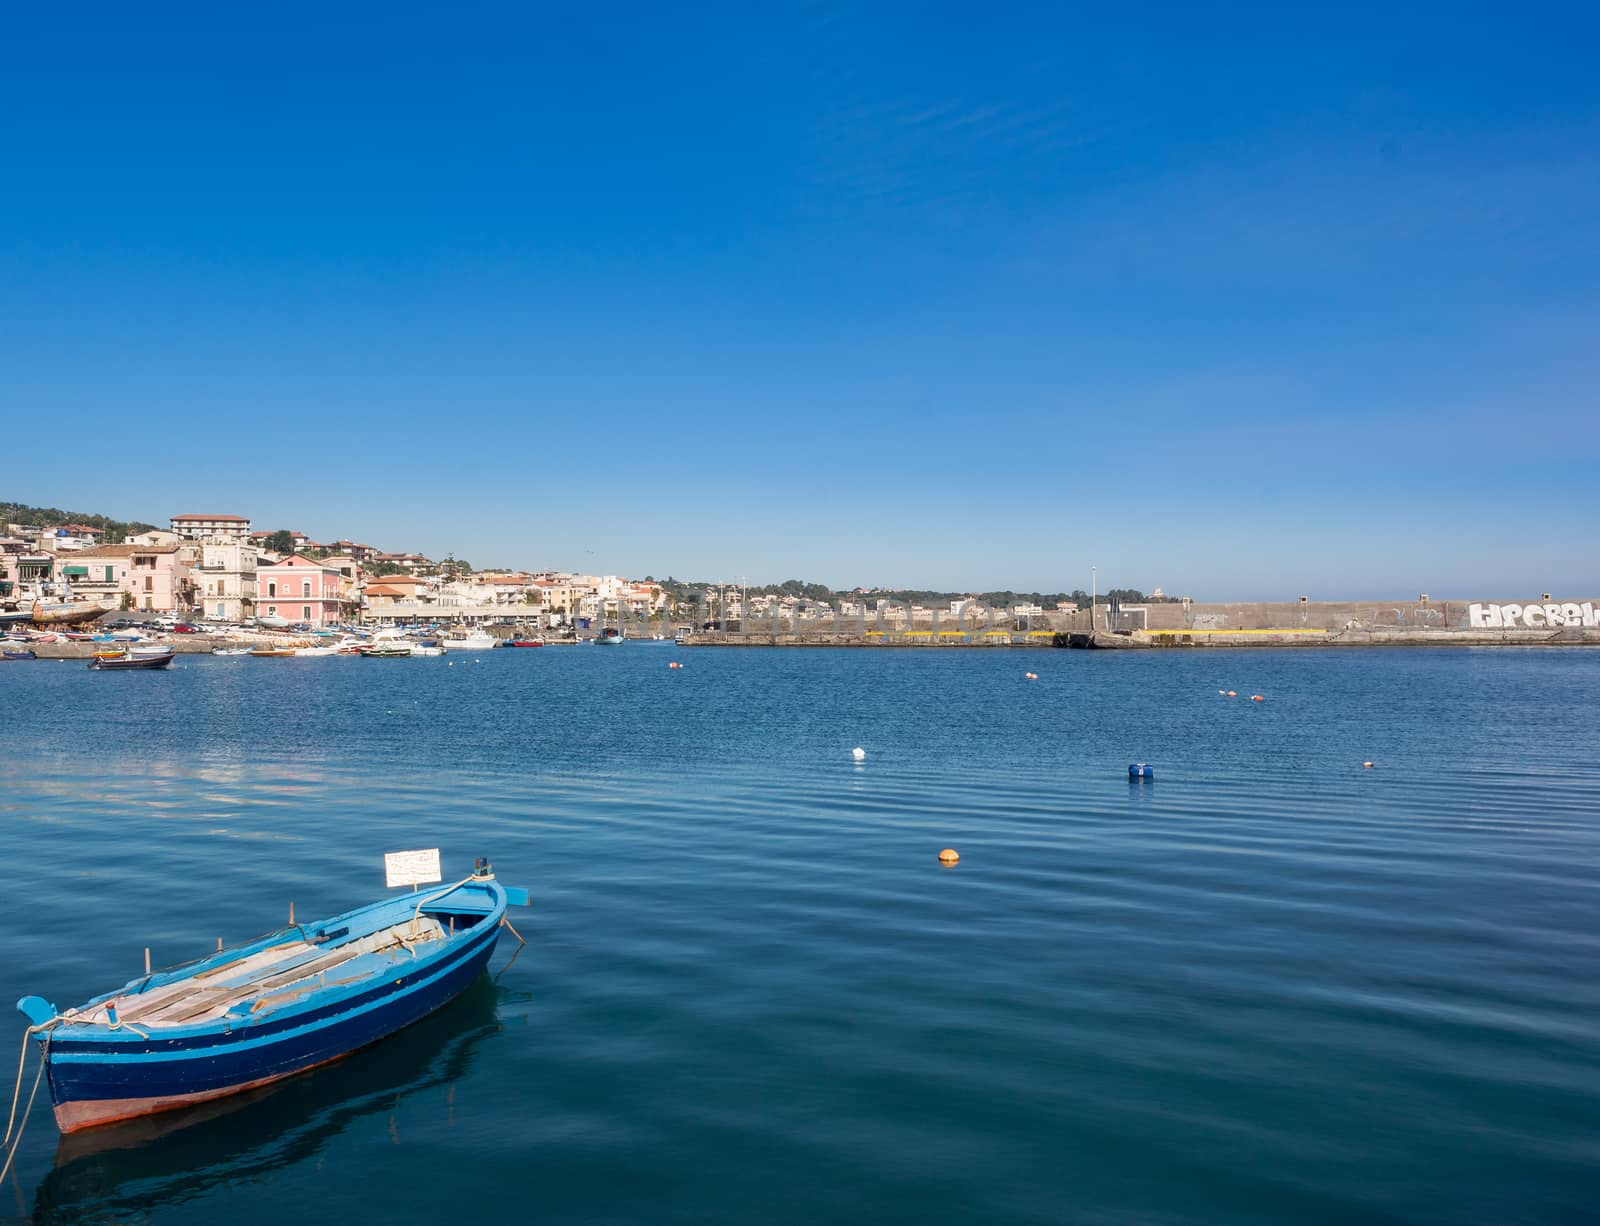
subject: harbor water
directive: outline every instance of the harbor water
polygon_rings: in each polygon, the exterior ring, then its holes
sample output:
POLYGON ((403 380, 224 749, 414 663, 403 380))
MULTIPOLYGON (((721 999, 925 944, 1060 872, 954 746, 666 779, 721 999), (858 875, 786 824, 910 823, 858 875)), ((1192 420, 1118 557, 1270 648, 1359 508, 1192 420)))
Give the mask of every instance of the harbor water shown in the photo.
MULTIPOLYGON (((10 906, 0 966, 0 1003, 36 992, 63 1008, 163 965, 301 918, 329 915, 383 895, 383 852, 439 846, 452 881, 480 854, 533 896, 485 977, 456 1002, 403 1034, 279 1086, 184 1113, 58 1138, 46 1102, 37 1103, 0 1197, 0 1221, 184 1223, 435 1223, 465 1216, 543 1223, 1340 1223, 1585 1222, 1600 1216, 1600 768, 1594 746, 1600 652, 1501 649, 1170 653, 694 650, 633 642, 614 649, 501 650, 418 660, 180 658, 169 672, 93 673, 79 661, 0 664, 0 872, 10 906)), ((25 1022, 10 1014, 6 1092, 25 1022)))

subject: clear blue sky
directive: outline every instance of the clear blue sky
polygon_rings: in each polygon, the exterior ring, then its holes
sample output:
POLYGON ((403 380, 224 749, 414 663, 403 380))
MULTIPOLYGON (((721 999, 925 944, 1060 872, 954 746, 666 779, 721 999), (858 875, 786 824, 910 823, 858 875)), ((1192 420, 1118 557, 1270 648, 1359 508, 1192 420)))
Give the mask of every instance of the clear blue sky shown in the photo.
POLYGON ((0 497, 158 521, 175 512, 231 512, 310 533, 493 563, 691 577, 968 588, 1073 588, 1089 581, 1221 596, 1596 593, 1600 467, 1600 88, 1592 7, 1404 7, 912 5, 513 5, 27 6, 8 13, 0 62, 0 497))

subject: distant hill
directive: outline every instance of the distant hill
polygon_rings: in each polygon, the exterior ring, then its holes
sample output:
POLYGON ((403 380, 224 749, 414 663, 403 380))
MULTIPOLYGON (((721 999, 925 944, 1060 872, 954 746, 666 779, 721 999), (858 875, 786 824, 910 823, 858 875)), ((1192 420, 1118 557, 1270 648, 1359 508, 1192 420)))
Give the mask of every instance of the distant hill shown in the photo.
MULTIPOLYGON (((1090 593, 1083 591, 1044 593, 1003 590, 980 593, 914 589, 880 589, 858 594, 858 590, 834 590, 823 584, 792 579, 779 584, 751 585, 746 590, 750 596, 787 596, 831 603, 841 600, 866 600, 891 599, 909 604, 930 605, 974 597, 993 607, 1006 608, 1019 604, 1036 604, 1052 610, 1060 602, 1087 609, 1091 601, 1090 593)), ((1176 602, 1178 598, 1165 596, 1152 597, 1130 587, 1098 592, 1098 604, 1107 604, 1116 601, 1128 604, 1176 602)), ((738 586, 681 581, 670 577, 660 582, 673 601, 688 600, 695 592, 714 591, 720 586, 731 588, 738 586)))
POLYGON ((157 526, 140 521, 121 521, 99 514, 37 507, 11 502, 0 502, 0 531, 5 524, 14 523, 54 528, 75 524, 79 524, 99 529, 105 533, 105 543, 120 543, 128 536, 152 530, 157 526))

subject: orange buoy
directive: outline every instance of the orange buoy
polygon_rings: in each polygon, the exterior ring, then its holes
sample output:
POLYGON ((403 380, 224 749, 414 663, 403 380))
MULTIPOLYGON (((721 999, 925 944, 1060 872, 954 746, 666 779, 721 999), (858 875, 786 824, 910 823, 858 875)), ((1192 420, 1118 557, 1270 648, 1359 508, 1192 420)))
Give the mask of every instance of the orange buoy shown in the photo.
POLYGON ((1362 765, 1364 769, 1369 769, 1373 768, 1374 764, 1372 761, 1364 761, 1362 765))
POLYGON ((674 661, 669 663, 669 669, 675 670, 680 668, 683 666, 678 662, 674 661))
POLYGON ((1236 691, 1229 690, 1226 692, 1226 696, 1231 697, 1238 696, 1236 691))
POLYGON ((1025 673, 1025 678, 1027 679, 1034 680, 1038 679, 1038 674, 1030 671, 1025 673))
POLYGON ((1257 694, 1250 696, 1250 700, 1254 702, 1264 702, 1264 696, 1257 694))
POLYGON ((938 857, 941 863, 947 865, 953 865, 957 863, 960 858, 958 853, 953 849, 947 848, 940 851, 938 857))

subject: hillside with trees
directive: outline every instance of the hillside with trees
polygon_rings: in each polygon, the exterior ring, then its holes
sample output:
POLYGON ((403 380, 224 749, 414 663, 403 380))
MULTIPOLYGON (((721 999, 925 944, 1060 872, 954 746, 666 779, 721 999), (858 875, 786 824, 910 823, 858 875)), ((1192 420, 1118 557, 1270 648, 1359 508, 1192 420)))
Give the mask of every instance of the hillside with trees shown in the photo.
POLYGON ((0 502, 0 525, 14 523, 54 529, 76 524, 98 529, 104 533, 105 543, 121 543, 129 536, 152 530, 157 526, 141 521, 121 521, 99 514, 38 507, 12 502, 0 502))

